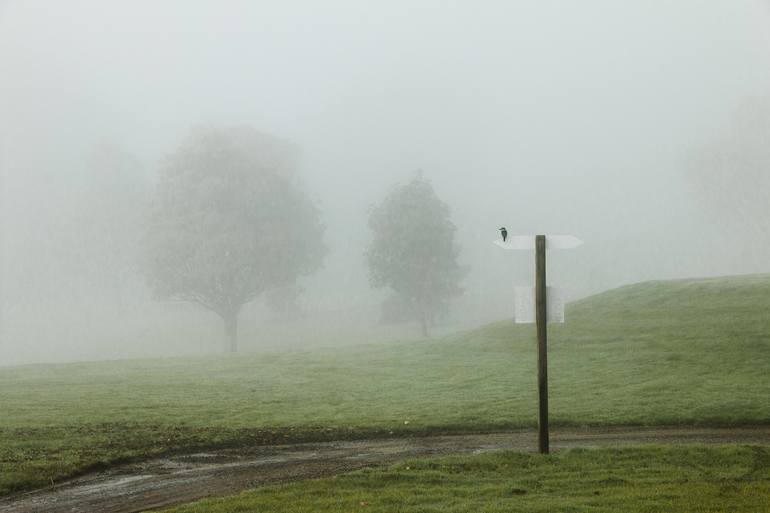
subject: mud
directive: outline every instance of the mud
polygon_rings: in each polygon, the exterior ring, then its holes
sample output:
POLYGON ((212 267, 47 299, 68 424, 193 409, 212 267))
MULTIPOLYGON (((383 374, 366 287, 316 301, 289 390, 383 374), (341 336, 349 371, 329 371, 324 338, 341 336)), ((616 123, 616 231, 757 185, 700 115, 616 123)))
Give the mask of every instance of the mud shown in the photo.
MULTIPOLYGON (((537 446, 536 434, 533 430, 504 433, 424 437, 253 447, 176 456, 117 466, 109 470, 77 478, 51 487, 0 499, 0 512, 7 513, 134 513, 192 501, 201 498, 227 495, 246 489, 272 483, 293 481, 337 474, 418 456, 477 453, 507 449, 534 451, 537 446)), ((770 427, 732 429, 641 429, 566 431, 553 431, 551 439, 552 450, 575 447, 614 446, 633 444, 726 443, 770 444, 770 427)))

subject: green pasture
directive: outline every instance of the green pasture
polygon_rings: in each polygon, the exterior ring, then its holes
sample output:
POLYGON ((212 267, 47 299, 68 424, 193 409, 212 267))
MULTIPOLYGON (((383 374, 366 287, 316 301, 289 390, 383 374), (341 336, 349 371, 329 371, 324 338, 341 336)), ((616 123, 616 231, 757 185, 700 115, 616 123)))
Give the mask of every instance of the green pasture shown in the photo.
MULTIPOLYGON (((441 338, 395 343, 361 344, 353 349, 257 353, 190 358, 0 367, 0 494, 46 484, 80 472, 124 460, 217 446, 445 432, 491 431, 536 426, 535 345, 533 327, 507 321, 441 338)), ((657 425, 745 425, 770 423, 770 275, 644 283, 614 290, 568 305, 567 324, 550 328, 549 361, 551 422, 556 426, 657 425)))

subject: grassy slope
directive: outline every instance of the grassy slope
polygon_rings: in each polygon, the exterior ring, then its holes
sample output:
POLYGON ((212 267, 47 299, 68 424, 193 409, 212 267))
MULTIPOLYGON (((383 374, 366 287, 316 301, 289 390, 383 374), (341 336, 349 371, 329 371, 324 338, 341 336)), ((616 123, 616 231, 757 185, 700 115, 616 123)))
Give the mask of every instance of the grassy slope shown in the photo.
POLYGON ((384 469, 372 469, 336 477, 262 488, 226 498, 206 500, 169 510, 165 513, 289 512, 294 513, 352 512, 385 513, 416 511, 427 513, 494 512, 613 513, 624 511, 643 512, 715 512, 724 511, 753 513, 770 510, 770 447, 731 446, 707 447, 642 447, 618 449, 570 450, 546 457, 513 452, 409 461, 384 469))
MULTIPOLYGON (((0 494, 50 481, 94 465, 105 464, 120 459, 214 445, 379 435, 402 431, 487 430, 535 425, 534 328, 504 322, 442 339, 405 344, 366 346, 353 350, 259 354, 199 358, 0 368, 0 494)), ((552 422, 557 425, 640 424, 737 424, 770 423, 770 276, 650 283, 620 288, 568 306, 568 324, 551 328, 549 354, 552 422)))

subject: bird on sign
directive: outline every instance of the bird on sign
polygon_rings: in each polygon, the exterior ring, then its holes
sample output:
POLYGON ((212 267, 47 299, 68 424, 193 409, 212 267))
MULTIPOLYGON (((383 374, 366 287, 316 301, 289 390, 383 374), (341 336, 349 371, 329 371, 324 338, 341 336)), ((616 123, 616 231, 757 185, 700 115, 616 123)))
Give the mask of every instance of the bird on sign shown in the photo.
POLYGON ((503 242, 505 242, 507 237, 507 230, 505 227, 501 227, 499 230, 501 233, 502 238, 503 242))

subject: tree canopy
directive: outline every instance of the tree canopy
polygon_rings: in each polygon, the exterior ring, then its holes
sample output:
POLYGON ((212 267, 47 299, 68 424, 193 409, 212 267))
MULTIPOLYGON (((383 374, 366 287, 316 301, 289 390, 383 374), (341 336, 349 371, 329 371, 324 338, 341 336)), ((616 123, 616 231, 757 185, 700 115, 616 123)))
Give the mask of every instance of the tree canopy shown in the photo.
MULTIPOLYGON (((416 177, 409 184, 395 186, 381 203, 371 210, 368 223, 374 235, 366 254, 371 284, 375 287, 389 287, 395 294, 397 299, 420 323, 423 335, 427 336, 437 314, 444 313, 448 310, 450 300, 463 292, 460 283, 466 271, 458 264, 459 248, 455 241, 456 226, 450 221, 450 208, 437 197, 430 183, 421 177, 416 177)), ((393 297, 387 303, 392 308, 393 297)))
POLYGON ((296 175, 297 149, 290 143, 245 127, 225 129, 204 129, 196 131, 166 160, 157 187, 148 226, 146 272, 150 284, 156 295, 195 303, 220 315, 224 319, 229 351, 237 351, 237 317, 243 305, 253 300, 266 290, 293 282, 299 276, 310 274, 320 267, 325 253, 322 227, 317 209, 299 185, 296 175))

